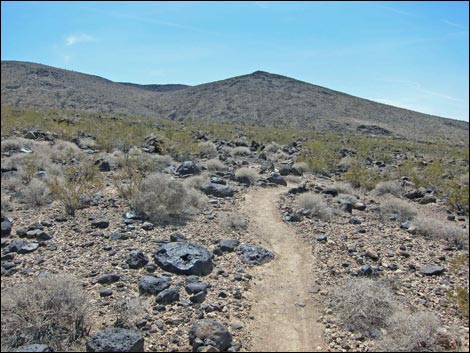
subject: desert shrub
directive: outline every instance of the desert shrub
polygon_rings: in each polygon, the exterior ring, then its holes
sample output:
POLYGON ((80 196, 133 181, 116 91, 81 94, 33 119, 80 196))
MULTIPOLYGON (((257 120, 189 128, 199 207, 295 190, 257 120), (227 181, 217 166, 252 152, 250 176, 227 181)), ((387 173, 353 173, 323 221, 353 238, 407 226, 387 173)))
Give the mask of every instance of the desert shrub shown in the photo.
POLYGON ((243 167, 243 168, 238 169, 235 174, 237 178, 240 177, 244 177, 248 178, 251 184, 252 184, 258 180, 259 175, 258 171, 252 168, 243 167))
POLYGON ((221 216, 220 223, 226 230, 241 231, 246 230, 248 227, 248 222, 243 216, 238 213, 234 212, 230 212, 232 213, 225 214, 221 216))
POLYGON ((281 147, 280 145, 275 142, 270 142, 272 143, 267 144, 264 150, 265 152, 270 153, 274 153, 278 152, 278 151, 281 147))
POLYGON ((249 148, 247 147, 240 146, 238 147, 233 148, 231 152, 233 157, 238 156, 247 156, 251 155, 251 152, 249 148))
POLYGON ((469 240, 468 233, 466 230, 459 226, 448 222, 444 222, 430 217, 421 216, 415 218, 411 224, 416 227, 416 232, 421 235, 435 239, 445 239, 452 244, 460 246, 468 249, 468 244, 469 240))
POLYGON ((280 150, 275 153, 268 155, 268 159, 273 161, 276 162, 281 162, 286 160, 289 159, 289 155, 286 153, 280 150))
POLYGON ((1 141, 1 152, 15 151, 19 151, 20 149, 24 147, 31 148, 34 143, 32 140, 30 140, 20 137, 12 137, 1 141))
POLYGON ((200 156, 203 158, 214 158, 218 156, 218 152, 216 147, 215 144, 209 141, 205 141, 207 142, 201 142, 197 145, 200 156))
POLYGON ((383 181, 385 182, 380 182, 377 184, 372 192, 372 195, 377 196, 382 196, 386 194, 390 194, 394 196, 398 197, 402 194, 403 190, 402 186, 396 181, 383 181))
POLYGON ((72 158, 81 158, 83 155, 83 153, 77 145, 68 141, 60 140, 56 140, 53 145, 46 145, 42 146, 38 149, 38 153, 42 152, 43 155, 48 155, 51 161, 56 162, 60 162, 69 160, 72 158))
POLYGON ((199 190, 203 184, 207 182, 209 179, 209 173, 205 172, 203 172, 203 173, 189 177, 184 179, 183 183, 187 188, 191 188, 199 190))
POLYGON ((70 164, 63 167, 61 175, 51 175, 48 180, 48 186, 51 191, 52 196, 61 202, 64 207, 65 212, 69 215, 74 215, 76 210, 82 206, 82 200, 92 195, 100 190, 102 186, 102 179, 99 171, 92 161, 84 161, 79 164, 70 164))
POLYGON ((350 194, 339 193, 335 198, 336 201, 342 200, 346 200, 354 204, 354 202, 355 204, 358 200, 357 196, 350 194))
POLYGON ((220 160, 216 159, 210 159, 205 163, 205 167, 210 171, 222 171, 227 170, 227 168, 220 160))
POLYGON ((382 178, 381 174, 376 170, 368 167, 360 163, 356 160, 357 161, 353 161, 347 172, 341 175, 343 180, 350 183, 353 187, 358 188, 362 188, 368 190, 372 190, 382 178))
POLYGON ((27 185, 22 188, 23 201, 31 207, 35 207, 45 205, 50 199, 50 190, 45 182, 34 177, 27 185))
POLYGON ((49 345, 56 351, 68 351, 72 344, 88 333, 90 325, 88 315, 90 308, 86 295, 76 279, 66 276, 55 275, 47 277, 39 277, 25 283, 15 285, 12 289, 2 290, 1 311, 1 325, 2 351, 10 351, 16 347, 27 344, 40 343, 49 345))
POLYGON ((438 337, 439 319, 433 314, 429 312, 423 312, 411 313, 401 310, 399 310, 391 316, 386 335, 378 342, 377 347, 379 351, 400 352, 442 351, 443 347, 439 346, 438 337))
POLYGON ((390 197, 385 199, 382 203, 380 207, 380 212, 382 219, 387 220, 393 219, 402 222, 410 220, 417 216, 417 209, 413 205, 406 201, 394 197, 390 197))
POLYGON ((369 336, 375 336, 381 328, 385 328, 388 324, 391 317, 395 312, 397 308, 397 303, 391 290, 382 282, 365 278, 354 278, 346 281, 332 290, 330 306, 334 308, 336 315, 347 330, 360 333, 369 336))
POLYGON ((300 208, 306 209, 311 211, 313 216, 320 217, 318 218, 326 220, 329 218, 330 214, 327 203, 321 195, 315 194, 310 192, 310 193, 301 194, 297 198, 297 203, 300 208))
POLYGON ((298 162, 293 165, 293 168, 296 168, 303 172, 301 173, 306 173, 311 172, 311 170, 308 164, 309 163, 303 162, 298 162))
POLYGON ((138 297, 134 297, 130 298, 127 297, 115 303, 112 307, 112 312, 116 318, 113 326, 116 327, 128 329, 135 329, 135 323, 143 317, 146 313, 145 306, 142 298, 138 297))
POLYGON ((144 178, 136 191, 130 200, 130 204, 134 211, 140 214, 147 216, 151 222, 158 223, 166 223, 176 220, 180 220, 185 217, 190 209, 200 207, 194 193, 188 192, 188 188, 182 183, 162 174, 154 173, 144 178))
POLYGON ((335 182, 335 185, 334 183, 333 188, 335 188, 339 194, 354 194, 354 190, 351 184, 344 182, 335 182))

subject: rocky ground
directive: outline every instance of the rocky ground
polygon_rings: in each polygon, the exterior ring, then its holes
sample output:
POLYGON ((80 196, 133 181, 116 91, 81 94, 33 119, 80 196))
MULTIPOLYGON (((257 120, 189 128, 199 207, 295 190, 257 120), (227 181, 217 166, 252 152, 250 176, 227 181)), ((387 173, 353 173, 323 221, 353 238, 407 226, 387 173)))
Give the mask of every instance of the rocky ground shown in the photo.
MULTIPOLYGON (((454 348, 468 341, 468 321, 462 318, 455 303, 445 294, 459 287, 468 288, 468 270, 452 266, 454 260, 468 251, 449 246, 444 239, 425 239, 396 221, 384 221, 378 213, 382 199, 356 190, 356 202, 349 205, 336 199, 334 177, 319 177, 293 170, 287 171, 290 176, 271 175, 265 161, 259 159, 256 152, 249 156, 235 158, 230 168, 248 166, 257 171, 268 169, 255 185, 247 186, 247 181, 235 178, 231 171, 212 175, 225 182, 234 193, 220 190, 222 184, 214 183, 202 188, 208 196, 209 206, 186 222, 163 227, 135 217, 125 202, 119 199, 112 185, 113 169, 102 173, 106 186, 85 208, 77 210, 74 217, 65 216, 62 208, 56 201, 38 209, 15 201, 14 193, 6 192, 14 206, 2 213, 2 292, 37 277, 52 274, 69 274, 74 276, 89 296, 93 335, 115 325, 119 313, 130 316, 132 327, 144 341, 145 351, 229 350, 234 351, 248 351, 261 348, 258 328, 263 327, 270 316, 260 315, 258 304, 265 288, 279 290, 279 297, 289 288, 289 277, 308 272, 309 279, 302 279, 304 295, 286 315, 284 325, 289 326, 293 320, 315 321, 316 339, 310 346, 296 346, 296 337, 283 338, 285 342, 294 341, 280 347, 288 350, 370 351, 375 349, 374 340, 346 331, 327 302, 332 290, 341 280, 361 277, 386 278, 395 283, 397 295, 411 307, 430 310, 438 316, 454 348), (296 253, 280 251, 278 240, 269 237, 269 225, 278 223, 290 232, 291 242, 282 239, 282 248, 303 244, 313 254, 298 263, 306 271, 281 272, 275 264, 296 253), (295 201, 299 193, 312 192, 322 196, 334 213, 325 221, 300 210, 295 201), (155 254, 166 256, 174 250, 165 247, 187 242, 202 246, 190 254, 186 248, 175 256, 186 265, 194 259, 211 258, 211 264, 200 262, 188 271, 176 270, 155 254), (249 221, 248 229, 230 230, 221 223, 223 216, 234 211, 249 221), (278 212, 257 213, 258 209, 249 208, 254 202, 254 197, 278 206, 278 212), (136 302, 136 314, 126 314, 122 308, 122 301, 136 302), (263 275, 278 283, 284 280, 287 287, 283 289, 263 282, 263 275), (427 273, 426 265, 436 265, 438 274, 427 273), (223 332, 207 342, 207 332, 223 332), (310 308, 315 308, 308 317, 304 315, 310 308), (268 271, 274 271, 279 275, 270 277, 268 271), (263 231, 262 217, 267 224, 263 231)), ((436 202, 421 204, 414 202, 421 213, 454 223, 468 230, 468 217, 448 214, 446 207, 436 202)), ((15 172, 2 170, 2 183, 15 172)), ((288 301, 272 311, 289 308, 288 301)), ((282 340, 285 331, 281 329, 275 336, 282 340)), ((259 201, 258 208, 267 209, 269 205, 259 201)), ((299 151, 294 148, 289 155, 294 156, 299 151)), ((277 170, 288 168, 278 163, 277 170)), ((137 337, 135 345, 142 345, 137 337)), ((113 337, 109 332, 103 336, 113 337)))

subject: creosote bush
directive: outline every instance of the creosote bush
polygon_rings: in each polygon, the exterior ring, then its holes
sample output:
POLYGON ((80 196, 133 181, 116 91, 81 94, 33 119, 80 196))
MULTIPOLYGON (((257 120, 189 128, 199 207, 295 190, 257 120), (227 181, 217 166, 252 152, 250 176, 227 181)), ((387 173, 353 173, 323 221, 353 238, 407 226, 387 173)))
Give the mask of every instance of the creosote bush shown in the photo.
POLYGON ((380 207, 380 211, 381 215, 384 220, 391 220, 391 219, 402 222, 410 220, 417 216, 418 213, 416 208, 408 202, 394 197, 390 197, 385 199, 382 203, 380 207))
POLYGON ((243 168, 238 169, 235 174, 238 179, 238 177, 243 178, 248 178, 248 179, 252 185, 254 183, 258 180, 259 175, 258 171, 252 168, 243 167, 243 168))
POLYGON ((468 235, 468 231, 457 225, 448 222, 444 222, 430 217, 421 216, 415 218, 411 224, 416 227, 417 233, 430 238, 435 239, 446 239, 450 244, 455 245, 468 249, 469 238, 468 235))
POLYGON ((312 215, 321 219, 326 220, 329 218, 330 214, 327 203, 322 196, 311 192, 302 194, 297 197, 297 203, 300 208, 306 209, 311 211, 312 215))
POLYGON ((372 195, 377 196, 381 196, 386 194, 390 194, 396 197, 398 197, 402 194, 403 190, 402 186, 396 181, 383 181, 385 182, 380 182, 376 185, 374 190, 372 191, 372 195))
POLYGON ((143 179, 138 188, 130 200, 130 204, 134 211, 148 217, 151 222, 156 223, 166 223, 183 219, 196 208, 203 208, 202 204, 205 196, 199 193, 195 190, 189 191, 187 187, 182 183, 163 174, 153 173, 143 179))
POLYGON ((248 221, 244 218, 238 213, 234 212, 232 212, 221 216, 221 220, 220 222, 223 227, 228 230, 238 231, 242 231, 247 229, 248 227, 248 221))
POLYGON ((102 186, 102 179, 99 171, 92 161, 84 161, 78 164, 70 164, 63 167, 60 175, 52 175, 49 177, 48 186, 53 196, 63 204, 66 214, 74 216, 76 210, 82 207, 82 201, 100 190, 102 186))
POLYGON ((23 200, 25 202, 31 207, 36 207, 44 205, 49 202, 50 196, 50 190, 45 182, 34 177, 22 190, 23 200))
POLYGON ((90 306, 86 295, 76 279, 68 276, 56 275, 45 277, 39 277, 27 282, 2 291, 1 310, 1 323, 2 351, 10 351, 16 347, 23 345, 37 343, 47 344, 56 351, 70 351, 75 342, 88 334, 90 324, 88 315, 90 306))

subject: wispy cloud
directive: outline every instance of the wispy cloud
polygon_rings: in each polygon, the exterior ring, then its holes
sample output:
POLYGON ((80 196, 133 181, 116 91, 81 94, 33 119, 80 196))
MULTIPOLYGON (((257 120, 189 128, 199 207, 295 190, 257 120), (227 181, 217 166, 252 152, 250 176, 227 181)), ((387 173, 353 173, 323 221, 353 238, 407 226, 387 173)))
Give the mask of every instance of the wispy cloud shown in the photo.
POLYGON ((440 20, 444 23, 450 26, 467 31, 468 31, 468 27, 466 27, 462 25, 456 23, 445 19, 442 19, 444 20, 440 20))
POLYGON ((376 7, 383 9, 387 11, 391 12, 405 16, 410 16, 414 17, 415 15, 409 12, 393 7, 384 5, 376 4, 376 7))
POLYGON ((73 34, 69 35, 66 39, 66 44, 67 46, 71 46, 79 43, 95 41, 96 39, 92 36, 87 34, 81 33, 77 33, 79 34, 73 34))

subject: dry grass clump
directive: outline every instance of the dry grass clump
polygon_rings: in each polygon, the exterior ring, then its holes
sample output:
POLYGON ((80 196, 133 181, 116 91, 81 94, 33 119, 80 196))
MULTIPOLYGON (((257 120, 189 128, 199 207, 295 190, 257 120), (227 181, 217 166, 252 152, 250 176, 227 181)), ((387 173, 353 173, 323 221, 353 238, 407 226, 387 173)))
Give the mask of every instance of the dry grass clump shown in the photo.
POLYGON ((387 329, 387 334, 377 344, 378 351, 399 352, 405 352, 442 351, 443 347, 440 346, 438 339, 439 319, 433 314, 429 312, 423 312, 411 313, 400 310, 395 313, 390 319, 389 325, 387 329))
POLYGON ((203 158, 214 158, 218 156, 218 152, 215 144, 209 141, 205 141, 207 142, 200 142, 197 147, 199 151, 200 156, 203 158))
POLYGON ((248 221, 244 218, 238 213, 234 212, 223 215, 221 218, 220 223, 225 229, 235 231, 242 231, 247 229, 248 227, 248 221))
POLYGON ((347 330, 360 333, 369 336, 376 336, 381 328, 385 328, 388 324, 390 319, 397 309, 397 305, 392 292, 384 283, 366 278, 354 278, 346 281, 341 285, 333 289, 331 299, 331 306, 335 309, 335 313, 347 330))
POLYGON ((311 172, 311 169, 307 162, 296 162, 292 167, 297 169, 301 171, 302 173, 306 173, 311 172))
POLYGON ((276 153, 281 147, 280 145, 275 142, 270 142, 272 143, 267 144, 264 150, 265 152, 270 153, 276 153))
POLYGON ((76 341, 89 333, 89 303, 85 293, 76 279, 61 275, 52 275, 54 276, 36 278, 26 283, 15 285, 12 289, 2 290, 1 311, 1 351, 11 351, 16 347, 23 345, 37 343, 47 344, 56 351, 69 351, 76 341))
POLYGON ((206 172, 202 172, 201 174, 188 177, 183 180, 183 184, 188 188, 192 188, 198 190, 200 189, 203 184, 209 180, 210 176, 210 174, 206 172))
POLYGON ((22 198, 25 203, 30 207, 38 207, 47 204, 50 200, 51 193, 50 190, 45 182, 34 177, 27 185, 22 188, 22 198))
POLYGON ((334 188, 337 190, 338 194, 354 194, 354 189, 350 183, 344 182, 335 182, 334 186, 333 184, 333 188, 334 188))
POLYGON ((238 156, 249 156, 251 155, 251 151, 248 147, 240 146, 232 149, 231 152, 233 157, 238 156))
POLYGON ((132 297, 130 298, 126 297, 116 303, 112 307, 112 311, 115 315, 116 319, 113 326, 128 329, 135 329, 135 324, 138 320, 142 319, 146 312, 145 307, 148 306, 143 303, 144 299, 137 297, 132 297))
POLYGON ((208 171, 223 171, 227 170, 227 168, 220 160, 216 159, 210 159, 204 164, 208 171))
POLYGON ((383 220, 391 220, 391 219, 402 222, 410 220, 417 216, 418 213, 416 208, 408 202, 394 197, 390 197, 385 199, 382 203, 380 207, 380 213, 383 220))
POLYGON ((430 217, 421 216, 413 219, 412 225, 416 228, 416 232, 421 235, 435 239, 446 239, 450 243, 454 245, 468 249, 469 239, 468 232, 464 229, 457 225, 448 222, 444 222, 430 217))
POLYGON ((323 220, 327 220, 329 218, 330 214, 327 203, 322 196, 311 192, 310 193, 300 194, 297 198, 297 203, 299 207, 305 209, 310 210, 312 215, 319 218, 323 220))
POLYGON ((47 185, 49 188, 53 197, 61 202, 64 207, 65 212, 69 215, 74 216, 76 210, 82 207, 82 201, 99 191, 104 184, 99 171, 92 161, 88 161, 84 161, 78 164, 70 164, 63 167, 60 174, 50 175, 47 185))
POLYGON ((5 153, 10 151, 12 152, 16 152, 20 150, 21 148, 25 147, 31 149, 33 145, 35 142, 31 140, 20 137, 11 137, 1 141, 1 152, 5 153))
POLYGON ((402 194, 403 190, 403 188, 398 181, 385 181, 384 182, 380 182, 376 185, 374 190, 372 191, 372 195, 377 196, 382 196, 388 194, 390 194, 396 197, 398 197, 402 194))
POLYGON ((193 189, 191 190, 182 183, 172 179, 168 176, 163 174, 154 173, 143 179, 136 191, 131 197, 130 204, 134 211, 148 217, 151 222, 158 223, 166 223, 183 219, 191 212, 203 206, 202 204, 205 196, 193 189))
POLYGON ((258 179, 259 178, 259 174, 257 170, 256 170, 252 168, 244 167, 239 169, 238 169, 235 174, 237 178, 248 178, 251 184, 255 183, 258 179))

